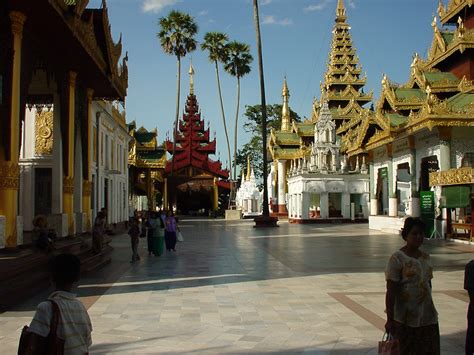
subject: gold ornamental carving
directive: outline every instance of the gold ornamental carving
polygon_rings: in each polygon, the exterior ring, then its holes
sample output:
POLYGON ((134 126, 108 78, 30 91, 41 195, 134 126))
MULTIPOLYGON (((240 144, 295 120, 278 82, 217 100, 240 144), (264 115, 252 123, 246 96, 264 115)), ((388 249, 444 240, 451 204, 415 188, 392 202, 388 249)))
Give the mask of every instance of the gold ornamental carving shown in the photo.
POLYGON ((19 166, 17 163, 9 162, 0 162, 0 189, 5 190, 18 190, 19 188, 20 178, 19 180, 20 172, 19 166))
POLYGON ((74 178, 70 177, 64 177, 63 180, 63 192, 66 194, 73 194, 74 192, 74 178))
POLYGON ((17 11, 11 11, 9 15, 11 22, 11 27, 13 34, 20 36, 22 36, 24 24, 26 20, 26 16, 21 12, 17 11))
POLYGON ((53 153, 53 112, 42 111, 41 113, 37 112, 35 120, 35 155, 49 155, 53 153))
POLYGON ((470 184, 474 184, 474 169, 470 167, 460 167, 462 168, 446 170, 448 171, 433 172, 429 174, 429 182, 430 186, 444 186, 449 185, 470 184))
POLYGON ((92 182, 87 180, 84 180, 83 182, 83 186, 82 195, 85 196, 91 196, 92 190, 92 182))

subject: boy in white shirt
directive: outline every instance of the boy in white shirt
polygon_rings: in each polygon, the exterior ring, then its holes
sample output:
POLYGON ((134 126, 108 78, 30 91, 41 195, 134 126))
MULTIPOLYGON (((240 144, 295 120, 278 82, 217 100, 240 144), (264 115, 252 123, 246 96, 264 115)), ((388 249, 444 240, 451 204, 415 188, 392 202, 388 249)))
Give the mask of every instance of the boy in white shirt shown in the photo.
POLYGON ((56 290, 48 297, 48 301, 44 301, 38 305, 37 309, 28 331, 35 334, 31 338, 31 342, 28 347, 34 354, 36 349, 44 349, 46 339, 50 331, 50 327, 53 316, 53 307, 52 302, 56 303, 59 309, 60 314, 57 329, 57 336, 65 341, 64 346, 64 354, 80 355, 87 354, 92 343, 91 335, 92 327, 88 313, 84 306, 71 291, 74 283, 78 282, 80 275, 80 261, 77 256, 70 254, 62 254, 55 257, 52 262, 52 280, 56 290))

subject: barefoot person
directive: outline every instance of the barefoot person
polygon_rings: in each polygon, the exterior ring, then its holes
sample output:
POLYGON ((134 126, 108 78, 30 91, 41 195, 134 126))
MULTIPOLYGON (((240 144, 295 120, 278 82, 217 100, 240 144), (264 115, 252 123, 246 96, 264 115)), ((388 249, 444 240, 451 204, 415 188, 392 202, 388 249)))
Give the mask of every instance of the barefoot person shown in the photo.
POLYGON ((385 273, 387 282, 386 303, 387 322, 385 327, 387 332, 400 342, 400 354, 426 354, 435 355, 440 354, 440 341, 438 321, 438 315, 433 302, 431 292, 431 281, 433 273, 429 255, 419 249, 423 242, 425 225, 421 219, 409 217, 405 221, 402 231, 402 236, 407 244, 390 257, 385 273))

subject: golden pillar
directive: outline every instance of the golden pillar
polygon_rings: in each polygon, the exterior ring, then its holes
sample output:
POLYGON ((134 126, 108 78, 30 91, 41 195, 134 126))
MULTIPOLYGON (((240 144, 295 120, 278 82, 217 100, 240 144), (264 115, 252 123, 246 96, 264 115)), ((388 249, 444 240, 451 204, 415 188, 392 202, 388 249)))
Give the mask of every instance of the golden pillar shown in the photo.
POLYGON ((68 149, 67 164, 66 171, 67 173, 63 181, 63 212, 68 215, 68 234, 70 235, 74 234, 74 214, 73 205, 74 181, 74 156, 75 158, 74 150, 75 146, 74 141, 75 100, 76 80, 77 73, 70 70, 69 74, 68 101, 69 105, 68 110, 68 114, 67 142, 66 142, 68 149))
POLYGON ((150 169, 146 169, 145 173, 146 178, 145 179, 146 188, 147 200, 148 210, 152 209, 152 203, 151 198, 152 200, 151 181, 151 173, 150 169))
POLYGON ((27 17, 22 12, 12 11, 9 14, 11 22, 11 28, 13 36, 13 56, 12 75, 11 98, 10 132, 10 147, 5 147, 5 152, 9 151, 9 157, 5 154, 0 155, 0 214, 6 217, 5 227, 5 247, 15 247, 17 244, 17 232, 16 228, 18 209, 19 171, 19 167, 18 163, 20 142, 19 143, 20 129, 20 94, 21 72, 22 41, 23 27, 27 17))
POLYGON ((217 211, 218 209, 218 193, 217 178, 214 178, 213 185, 213 211, 217 211))
POLYGON ((168 187, 167 178, 164 178, 163 191, 163 209, 166 210, 168 209, 168 187))
POLYGON ((84 179, 83 184, 83 210, 86 214, 86 230, 90 231, 92 218, 91 213, 92 213, 91 206, 92 180, 91 162, 92 158, 92 143, 91 139, 92 133, 92 111, 93 89, 87 89, 87 132, 82 133, 87 135, 87 157, 85 161, 87 172, 87 179, 84 179))

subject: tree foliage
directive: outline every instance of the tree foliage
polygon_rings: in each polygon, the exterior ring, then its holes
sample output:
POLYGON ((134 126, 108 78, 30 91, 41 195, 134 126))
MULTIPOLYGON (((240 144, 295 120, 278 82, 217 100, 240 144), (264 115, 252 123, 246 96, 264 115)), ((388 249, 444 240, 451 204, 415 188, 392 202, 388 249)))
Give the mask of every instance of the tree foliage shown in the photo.
POLYGON ((174 10, 169 13, 169 16, 160 18, 158 24, 161 30, 156 34, 165 53, 178 57, 178 59, 186 56, 186 54, 195 50, 197 45, 197 42, 194 37, 198 31, 198 27, 193 18, 189 14, 174 10))
MULTIPOLYGON (((260 188, 263 183, 263 159, 262 152, 263 146, 261 120, 261 105, 255 105, 251 106, 247 105, 244 115, 246 119, 243 127, 246 132, 252 134, 249 141, 238 150, 236 162, 242 171, 247 169, 247 156, 250 156, 251 163, 254 168, 256 178, 259 183, 260 188)), ((282 116, 282 104, 274 104, 272 105, 267 105, 267 133, 269 133, 271 129, 279 130, 281 126, 282 116)), ((290 109, 290 119, 300 123, 301 119, 297 113, 290 109)))

